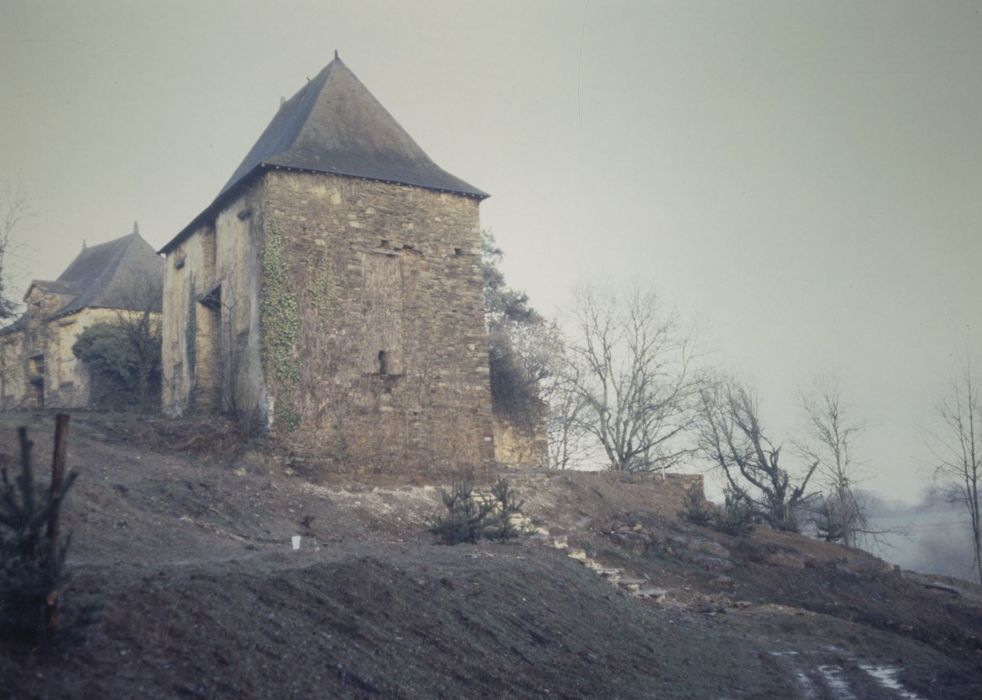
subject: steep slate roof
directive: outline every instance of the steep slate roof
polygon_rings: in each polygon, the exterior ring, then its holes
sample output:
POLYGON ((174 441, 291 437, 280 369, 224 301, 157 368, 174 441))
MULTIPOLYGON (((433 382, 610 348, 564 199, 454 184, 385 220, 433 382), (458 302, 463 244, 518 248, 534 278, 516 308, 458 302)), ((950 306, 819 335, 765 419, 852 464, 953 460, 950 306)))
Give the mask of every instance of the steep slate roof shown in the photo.
POLYGON ((63 316, 87 307, 110 308, 141 311, 146 309, 149 301, 151 311, 161 311, 162 302, 163 262, 153 249, 136 231, 128 235, 102 244, 85 248, 59 277, 57 282, 68 285, 75 285, 78 291, 75 297, 56 312, 55 316, 63 316), (154 294, 151 299, 146 298, 148 293, 154 294))
POLYGON ((262 170, 277 167, 342 175, 411 185, 483 199, 487 194, 443 170, 433 162, 341 60, 336 58, 283 105, 210 206, 160 251, 166 253, 180 242, 234 190, 262 170))
MULTIPOLYGON (((164 262, 138 233, 134 232, 125 236, 102 244, 84 248, 56 280, 33 280, 25 297, 33 286, 44 292, 71 296, 69 301, 48 318, 58 318, 88 307, 143 311, 149 302, 151 311, 161 312, 164 262)), ((13 323, 0 330, 1 337, 26 328, 28 316, 27 312, 13 323)))

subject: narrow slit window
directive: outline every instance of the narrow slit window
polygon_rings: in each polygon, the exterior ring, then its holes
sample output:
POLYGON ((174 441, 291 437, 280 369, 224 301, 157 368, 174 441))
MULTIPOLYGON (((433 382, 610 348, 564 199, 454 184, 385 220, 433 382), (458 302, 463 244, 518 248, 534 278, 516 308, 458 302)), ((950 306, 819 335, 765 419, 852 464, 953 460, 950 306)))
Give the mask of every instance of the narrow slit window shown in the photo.
POLYGON ((378 357, 379 375, 388 375, 388 359, 386 351, 383 350, 378 352, 378 357))

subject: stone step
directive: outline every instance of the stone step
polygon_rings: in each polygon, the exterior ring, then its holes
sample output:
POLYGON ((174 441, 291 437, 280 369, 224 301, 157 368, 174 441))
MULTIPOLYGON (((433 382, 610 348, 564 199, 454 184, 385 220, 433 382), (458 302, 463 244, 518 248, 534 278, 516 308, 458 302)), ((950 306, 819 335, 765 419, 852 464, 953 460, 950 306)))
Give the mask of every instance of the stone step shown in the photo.
POLYGON ((579 562, 605 580, 623 589, 635 597, 642 599, 652 599, 662 603, 670 590, 647 585, 649 581, 644 578, 634 577, 626 574, 623 568, 605 566, 598 561, 590 557, 584 549, 577 547, 569 547, 567 535, 561 535, 552 540, 552 546, 558 549, 566 551, 567 556, 579 562))
POLYGON ((647 599, 654 599, 658 601, 664 600, 669 592, 669 589, 654 587, 644 587, 632 593, 635 597, 647 599))

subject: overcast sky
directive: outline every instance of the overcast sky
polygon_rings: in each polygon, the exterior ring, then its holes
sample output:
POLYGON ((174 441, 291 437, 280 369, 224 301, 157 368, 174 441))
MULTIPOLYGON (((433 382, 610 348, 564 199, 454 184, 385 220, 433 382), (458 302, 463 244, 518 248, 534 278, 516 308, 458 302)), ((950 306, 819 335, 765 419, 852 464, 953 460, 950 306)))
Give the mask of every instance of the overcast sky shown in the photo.
POLYGON ((858 448, 874 488, 899 497, 915 497, 925 482, 924 430, 952 355, 967 341, 976 351, 982 332, 982 2, 730 2, 387 2, 105 1, 59 2, 0 0, 0 176, 32 200, 37 212, 20 262, 25 278, 55 278, 83 246, 126 235, 136 219, 147 241, 159 248, 209 204, 272 117, 279 104, 318 72, 338 49, 343 60, 440 166, 493 195, 482 206, 482 220, 506 251, 505 275, 547 313, 562 305, 579 279, 639 278, 701 325, 715 362, 753 380, 761 396, 765 422, 782 437, 799 424, 795 396, 817 371, 834 371, 844 380, 855 414, 870 426, 858 448))

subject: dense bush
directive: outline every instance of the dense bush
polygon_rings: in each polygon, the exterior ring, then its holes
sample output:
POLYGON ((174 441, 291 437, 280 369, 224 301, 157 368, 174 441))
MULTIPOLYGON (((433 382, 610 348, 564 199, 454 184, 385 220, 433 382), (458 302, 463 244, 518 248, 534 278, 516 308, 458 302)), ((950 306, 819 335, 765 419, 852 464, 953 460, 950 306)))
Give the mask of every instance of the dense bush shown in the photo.
MULTIPOLYGON (((514 348, 510 331, 502 326, 489 330, 489 361, 490 385, 493 403, 496 409, 506 415, 517 424, 525 426, 534 426, 539 410, 541 410, 536 382, 529 379, 521 358, 514 348)), ((511 328, 514 324, 509 323, 507 327, 511 328)))
POLYGON ((161 356, 159 331, 155 327, 132 321, 113 324, 109 323, 95 325, 85 329, 73 346, 73 353, 89 367, 92 382, 91 403, 94 407, 119 409, 134 408, 145 408, 155 404, 159 396, 161 369, 161 356))

